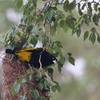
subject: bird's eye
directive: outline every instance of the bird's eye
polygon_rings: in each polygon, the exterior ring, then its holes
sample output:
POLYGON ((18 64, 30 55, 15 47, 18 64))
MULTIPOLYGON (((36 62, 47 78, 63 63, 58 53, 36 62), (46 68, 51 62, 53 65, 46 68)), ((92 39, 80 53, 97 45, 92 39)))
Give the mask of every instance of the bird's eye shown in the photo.
POLYGON ((56 58, 52 57, 53 60, 56 58))

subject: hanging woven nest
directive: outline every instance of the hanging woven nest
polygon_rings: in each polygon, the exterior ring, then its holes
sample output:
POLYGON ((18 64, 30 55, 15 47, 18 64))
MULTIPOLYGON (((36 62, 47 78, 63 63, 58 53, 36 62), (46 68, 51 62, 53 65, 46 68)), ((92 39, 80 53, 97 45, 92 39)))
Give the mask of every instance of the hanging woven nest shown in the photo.
MULTIPOLYGON (((24 74, 27 70, 27 68, 25 64, 16 59, 12 59, 12 60, 10 59, 8 54, 5 54, 5 55, 2 60, 3 60, 2 69, 3 82, 2 85, 3 89, 2 94, 3 92, 2 100, 20 100, 20 96, 22 93, 22 89, 25 95, 26 93, 27 99, 28 100, 36 100, 32 98, 29 91, 31 91, 31 90, 27 85, 23 84, 21 87, 20 91, 14 96, 12 96, 11 90, 13 85, 18 77, 24 74)), ((31 83, 32 83, 32 87, 37 90, 38 90, 38 91, 40 95, 40 96, 44 96, 44 97, 48 98, 47 95, 47 93, 42 91, 37 88, 37 83, 35 79, 33 79, 31 83)))

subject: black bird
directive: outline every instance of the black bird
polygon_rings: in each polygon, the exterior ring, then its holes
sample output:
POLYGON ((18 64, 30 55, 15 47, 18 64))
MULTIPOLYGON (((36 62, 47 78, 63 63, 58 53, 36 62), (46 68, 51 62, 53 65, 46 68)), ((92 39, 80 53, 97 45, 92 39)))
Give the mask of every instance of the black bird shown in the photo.
POLYGON ((6 51, 5 52, 9 54, 14 54, 19 60, 24 61, 30 64, 32 67, 39 68, 41 67, 40 64, 41 61, 42 67, 44 67, 48 66, 57 62, 57 59, 51 54, 42 48, 26 48, 21 50, 16 50, 6 49, 6 51))

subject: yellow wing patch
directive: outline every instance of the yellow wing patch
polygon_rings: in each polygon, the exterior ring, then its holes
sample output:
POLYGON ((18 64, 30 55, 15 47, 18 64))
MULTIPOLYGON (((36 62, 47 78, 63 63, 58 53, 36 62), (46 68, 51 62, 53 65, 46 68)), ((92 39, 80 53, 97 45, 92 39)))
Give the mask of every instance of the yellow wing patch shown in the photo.
POLYGON ((30 62, 28 61, 30 61, 32 52, 26 52, 25 50, 22 50, 18 51, 14 54, 18 56, 19 60, 24 61, 30 62))
POLYGON ((17 55, 19 59, 19 60, 29 62, 30 61, 32 52, 28 52, 28 50, 38 50, 42 48, 25 48, 21 50, 15 52, 15 55, 17 55))

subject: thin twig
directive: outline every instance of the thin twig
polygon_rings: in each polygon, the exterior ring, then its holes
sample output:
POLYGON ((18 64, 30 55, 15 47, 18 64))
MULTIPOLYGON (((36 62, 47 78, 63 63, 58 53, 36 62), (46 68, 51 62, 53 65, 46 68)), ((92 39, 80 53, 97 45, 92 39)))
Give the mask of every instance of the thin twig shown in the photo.
POLYGON ((42 55, 40 53, 39 59, 40 69, 42 69, 41 57, 42 55))
POLYGON ((41 61, 42 53, 44 52, 45 48, 43 48, 43 49, 40 53, 39 59, 40 69, 42 69, 42 65, 41 61))

